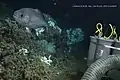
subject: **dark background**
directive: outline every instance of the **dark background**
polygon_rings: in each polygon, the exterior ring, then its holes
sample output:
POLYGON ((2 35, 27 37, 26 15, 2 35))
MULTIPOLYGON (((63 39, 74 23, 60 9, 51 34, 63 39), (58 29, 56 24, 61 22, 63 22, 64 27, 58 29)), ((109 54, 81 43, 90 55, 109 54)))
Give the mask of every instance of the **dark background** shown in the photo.
POLYGON ((109 26, 105 26, 108 25, 110 23, 116 26, 117 28, 118 33, 120 34, 119 28, 120 26, 120 9, 119 0, 88 0, 11 0, 7 1, 7 0, 2 1, 6 3, 14 9, 16 10, 17 9, 25 7, 37 8, 41 10, 42 12, 49 13, 57 22, 59 26, 59 27, 63 28, 64 27, 78 27, 82 28, 85 34, 85 39, 83 43, 85 44, 86 48, 88 48, 89 40, 89 36, 93 35, 96 29, 95 26, 98 22, 104 23, 105 29, 109 26), (104 8, 106 7, 89 8, 81 7, 74 7, 72 6, 76 4, 77 5, 103 5, 107 4, 108 5, 114 5, 118 6, 114 8, 108 7, 104 8), (55 4, 56 2, 56 6, 55 4))

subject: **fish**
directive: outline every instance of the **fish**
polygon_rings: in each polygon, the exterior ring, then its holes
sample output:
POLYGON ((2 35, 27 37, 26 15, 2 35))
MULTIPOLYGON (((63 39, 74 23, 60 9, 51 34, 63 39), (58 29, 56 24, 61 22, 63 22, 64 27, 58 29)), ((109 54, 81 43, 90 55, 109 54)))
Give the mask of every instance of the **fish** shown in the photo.
POLYGON ((45 21, 45 20, 42 13, 39 9, 27 8, 23 8, 19 9, 15 11, 14 10, 13 17, 17 23, 18 22, 20 25, 28 27, 30 29, 36 29, 42 27, 47 27, 48 25, 47 21, 45 21))

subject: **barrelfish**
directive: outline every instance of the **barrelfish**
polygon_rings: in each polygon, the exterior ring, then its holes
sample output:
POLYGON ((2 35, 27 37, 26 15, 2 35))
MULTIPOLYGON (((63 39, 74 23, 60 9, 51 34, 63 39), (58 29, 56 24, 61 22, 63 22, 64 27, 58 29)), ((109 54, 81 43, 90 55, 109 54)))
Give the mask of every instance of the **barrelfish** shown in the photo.
POLYGON ((22 8, 18 10, 17 10, 13 13, 13 17, 20 25, 28 27, 26 28, 29 29, 37 29, 43 27, 48 27, 48 25, 47 20, 46 22, 43 16, 41 11, 37 9, 29 8, 22 8))
POLYGON ((13 15, 14 19, 20 24, 24 26, 28 26, 27 27, 35 29, 36 28, 40 26, 48 26, 47 22, 45 21, 42 15, 42 12, 41 11, 37 9, 27 8, 21 8, 23 9, 16 10, 13 15))

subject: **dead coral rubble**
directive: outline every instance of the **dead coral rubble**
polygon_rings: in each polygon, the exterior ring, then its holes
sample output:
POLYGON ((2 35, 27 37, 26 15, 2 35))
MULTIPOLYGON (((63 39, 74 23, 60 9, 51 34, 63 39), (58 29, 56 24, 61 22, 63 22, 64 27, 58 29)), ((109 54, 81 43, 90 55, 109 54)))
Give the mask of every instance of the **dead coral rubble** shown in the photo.
MULTIPOLYGON (((78 64, 75 63, 74 59, 68 59, 68 57, 66 57, 66 55, 54 54, 54 57, 52 54, 52 62, 51 66, 46 65, 45 63, 41 62, 41 57, 45 55, 42 52, 44 51, 43 47, 41 47, 40 43, 36 39, 34 35, 31 34, 33 33, 29 33, 24 29, 26 28, 19 25, 14 21, 11 19, 7 19, 5 20, 0 22, 0 80, 72 80, 67 78, 69 77, 70 79, 70 75, 74 75, 77 73, 73 74, 69 74, 72 73, 74 73, 76 71, 75 67, 76 69, 75 64, 78 68, 78 64), (55 56, 56 55, 58 56, 55 56)), ((56 53, 58 53, 57 51, 56 53)))
POLYGON ((27 33, 25 29, 21 26, 16 23, 16 22, 9 19, 4 20, 6 21, 1 22, 0 27, 0 79, 7 80, 47 80, 45 79, 49 80, 50 78, 51 73, 49 68, 50 67, 44 64, 40 61, 41 55, 39 53, 35 53, 37 52, 37 47, 35 45, 38 43, 35 40, 33 35, 29 33, 27 33))

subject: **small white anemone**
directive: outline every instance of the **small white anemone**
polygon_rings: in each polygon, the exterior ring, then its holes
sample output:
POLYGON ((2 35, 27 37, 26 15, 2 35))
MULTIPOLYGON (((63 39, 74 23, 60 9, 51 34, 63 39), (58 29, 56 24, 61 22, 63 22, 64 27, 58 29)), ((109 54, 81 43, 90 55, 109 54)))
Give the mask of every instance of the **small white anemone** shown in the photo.
POLYGON ((19 52, 24 54, 25 55, 30 52, 26 49, 24 48, 23 48, 19 50, 19 52))
POLYGON ((45 63, 50 66, 52 62, 51 58, 50 60, 51 56, 50 54, 48 58, 44 56, 45 57, 41 57, 41 61, 45 63))
POLYGON ((43 28, 37 28, 36 30, 35 28, 36 34, 37 36, 42 35, 40 34, 46 30, 43 28))

